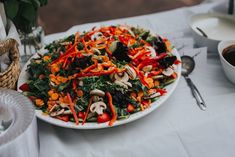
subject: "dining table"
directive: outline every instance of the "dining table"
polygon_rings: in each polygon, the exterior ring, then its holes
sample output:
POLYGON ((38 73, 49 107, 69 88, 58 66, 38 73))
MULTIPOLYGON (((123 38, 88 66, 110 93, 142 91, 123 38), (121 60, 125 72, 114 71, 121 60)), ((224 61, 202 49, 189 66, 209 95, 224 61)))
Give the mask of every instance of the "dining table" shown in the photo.
POLYGON ((189 75, 201 93, 205 101, 207 107, 205 111, 200 110, 184 78, 182 76, 174 92, 164 104, 148 115, 130 123, 119 126, 102 129, 82 130, 65 128, 57 126, 38 120, 38 133, 40 144, 40 157, 96 157, 100 156, 105 157, 118 157, 122 156, 129 157, 150 157, 213 157, 235 157, 235 85, 228 81, 223 71, 219 59, 218 52, 208 52, 206 47, 198 47, 193 39, 191 30, 188 23, 190 16, 197 13, 204 13, 217 10, 219 2, 204 3, 190 7, 185 7, 172 10, 145 15, 84 24, 73 26, 67 31, 54 34, 46 35, 44 41, 46 45, 54 40, 62 38, 79 31, 89 30, 96 26, 96 27, 109 25, 126 24, 145 28, 168 38, 178 50, 181 55, 188 55, 194 57, 196 65, 195 70, 189 75))

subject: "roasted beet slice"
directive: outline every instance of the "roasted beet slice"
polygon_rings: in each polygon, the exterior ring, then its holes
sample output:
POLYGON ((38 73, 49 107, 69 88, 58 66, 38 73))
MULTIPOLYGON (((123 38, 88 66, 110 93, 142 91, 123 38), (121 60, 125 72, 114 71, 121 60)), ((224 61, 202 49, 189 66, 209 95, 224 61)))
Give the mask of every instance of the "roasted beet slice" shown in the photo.
POLYGON ((163 68, 167 68, 172 65, 173 65, 176 60, 177 60, 176 56, 169 56, 167 57, 166 57, 159 61, 159 63, 163 68))
POLYGON ((131 61, 130 57, 128 55, 128 48, 121 43, 122 42, 117 42, 116 48, 112 54, 112 56, 114 56, 117 60, 129 62, 131 61))

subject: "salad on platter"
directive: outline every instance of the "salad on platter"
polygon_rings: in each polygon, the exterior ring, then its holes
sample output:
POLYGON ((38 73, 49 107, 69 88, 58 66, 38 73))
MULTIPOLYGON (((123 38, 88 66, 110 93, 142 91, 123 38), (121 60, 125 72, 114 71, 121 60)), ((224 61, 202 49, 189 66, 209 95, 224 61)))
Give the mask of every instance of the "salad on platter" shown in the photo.
POLYGON ((174 82, 178 77, 176 70, 180 62, 172 52, 172 46, 169 40, 158 35, 151 34, 150 31, 137 27, 121 25, 115 26, 105 26, 81 33, 78 32, 63 39, 54 41, 45 47, 46 51, 42 54, 38 53, 38 57, 33 57, 27 67, 27 72, 29 76, 27 81, 18 88, 33 101, 37 109, 42 111, 46 115, 67 122, 73 122, 77 125, 87 123, 103 123, 107 122, 110 127, 118 120, 126 119, 137 112, 141 112, 150 107, 152 103, 167 93, 166 86, 174 82))

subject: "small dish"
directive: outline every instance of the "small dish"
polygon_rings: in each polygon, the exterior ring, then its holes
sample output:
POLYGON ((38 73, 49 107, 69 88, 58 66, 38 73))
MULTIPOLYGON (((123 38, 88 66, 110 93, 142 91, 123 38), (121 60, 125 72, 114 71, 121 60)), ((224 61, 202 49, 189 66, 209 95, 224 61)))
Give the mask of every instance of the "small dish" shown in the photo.
POLYGON ((223 69, 225 73, 225 74, 230 81, 235 84, 235 66, 234 66, 231 64, 224 58, 223 53, 225 49, 233 45, 235 45, 235 40, 230 40, 228 41, 223 41, 218 44, 218 50, 220 59, 223 69))
POLYGON ((216 13, 203 13, 201 14, 196 14, 192 16, 191 17, 189 23, 191 29, 195 40, 197 45, 200 46, 207 46, 209 52, 217 52, 217 47, 219 42, 225 40, 233 40, 235 35, 235 19, 233 16, 224 14, 216 13))

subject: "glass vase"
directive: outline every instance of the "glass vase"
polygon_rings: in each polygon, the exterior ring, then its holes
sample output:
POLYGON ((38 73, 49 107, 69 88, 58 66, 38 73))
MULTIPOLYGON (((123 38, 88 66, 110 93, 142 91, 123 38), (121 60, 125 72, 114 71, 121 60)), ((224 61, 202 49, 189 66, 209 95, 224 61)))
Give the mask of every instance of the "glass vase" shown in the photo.
POLYGON ((37 52, 43 47, 44 35, 45 35, 44 32, 43 28, 40 26, 36 27, 33 27, 31 33, 26 33, 19 31, 19 34, 22 45, 24 55, 21 56, 21 62, 27 62, 28 59, 37 52))

